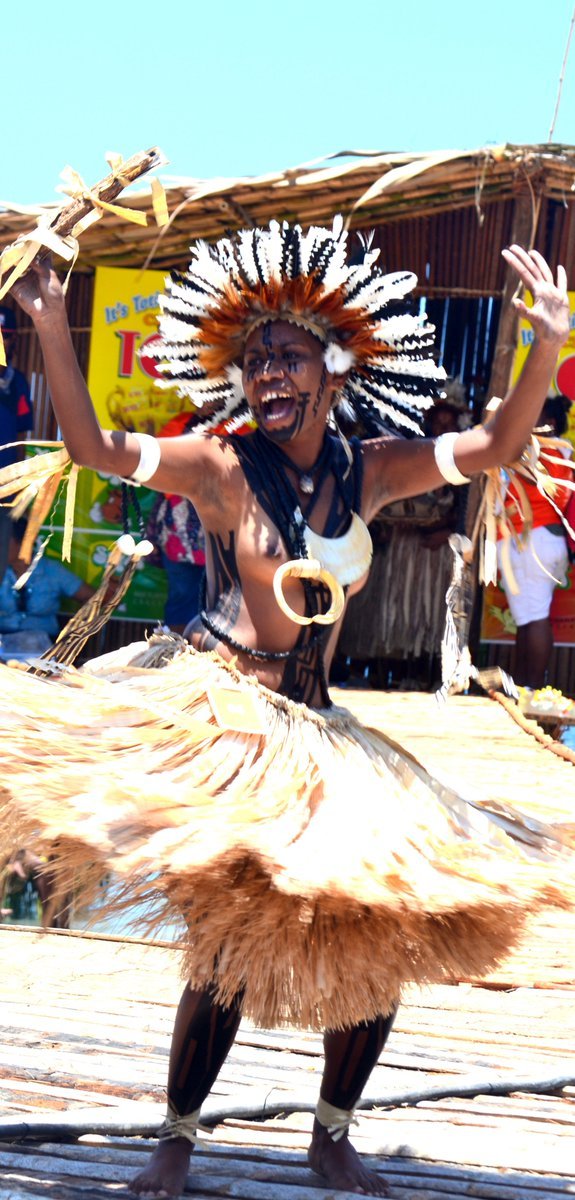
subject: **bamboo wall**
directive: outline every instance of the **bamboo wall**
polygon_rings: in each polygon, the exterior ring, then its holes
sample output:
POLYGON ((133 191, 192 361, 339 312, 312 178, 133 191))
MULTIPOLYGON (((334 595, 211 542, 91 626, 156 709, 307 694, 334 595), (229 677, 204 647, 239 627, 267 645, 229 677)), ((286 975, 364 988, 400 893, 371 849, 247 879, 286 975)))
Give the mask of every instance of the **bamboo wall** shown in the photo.
POLYGON ((418 291, 428 296, 475 297, 500 295, 503 289, 504 265, 499 252, 510 240, 513 209, 513 200, 503 200, 487 204, 482 210, 482 224, 475 208, 467 208, 407 219, 388 222, 377 227, 374 243, 380 250, 380 260, 383 268, 389 271, 408 268, 417 274, 419 282, 418 291))
MULTIPOLYGON (((436 215, 414 216, 377 225, 373 243, 381 250, 380 261, 383 269, 391 271, 408 268, 418 275, 417 293, 432 297, 477 297, 481 296, 502 297, 506 268, 500 252, 511 241, 515 199, 507 198, 476 206, 449 210, 436 215)), ((539 198, 523 191, 531 202, 535 231, 531 243, 553 263, 563 263, 571 282, 575 287, 575 199, 572 193, 566 194, 563 203, 544 197, 539 198)))

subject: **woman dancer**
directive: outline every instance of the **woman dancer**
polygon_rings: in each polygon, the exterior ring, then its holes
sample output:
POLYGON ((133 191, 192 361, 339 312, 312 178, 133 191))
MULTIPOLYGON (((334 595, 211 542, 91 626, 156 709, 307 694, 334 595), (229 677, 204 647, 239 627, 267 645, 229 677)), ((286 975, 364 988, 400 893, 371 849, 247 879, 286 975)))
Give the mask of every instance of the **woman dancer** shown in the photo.
POLYGON ((347 445, 333 426, 333 408, 343 403, 375 431, 387 424, 417 434, 420 414, 440 388, 441 376, 431 357, 432 330, 400 307, 414 276, 383 276, 371 255, 349 267, 341 224, 307 232, 274 224, 195 248, 190 269, 168 280, 161 325, 163 369, 200 410, 198 432, 166 440, 100 428, 73 354, 60 285, 45 265, 37 265, 15 286, 16 299, 35 322, 62 437, 75 462, 190 498, 199 513, 206 535, 207 585, 202 611, 165 666, 165 642, 120 651, 84 670, 46 681, 26 676, 3 685, 2 711, 12 734, 2 767, 9 812, 75 863, 100 861, 143 891, 150 881, 184 915, 189 931, 189 978, 178 1011, 171 1054, 166 1121, 150 1165, 131 1185, 139 1196, 177 1196, 183 1190, 201 1106, 229 1050, 243 1011, 262 1024, 289 1022, 325 1029, 325 1068, 309 1154, 310 1165, 335 1188, 385 1195, 385 1181, 362 1164, 347 1136, 355 1107, 392 1024, 403 980, 447 980, 465 970, 486 971, 515 939, 522 917, 546 903, 564 903, 550 865, 562 837, 524 827, 520 814, 489 811, 434 780, 410 757, 330 704, 325 678, 347 595, 365 581, 371 557, 367 524, 385 503, 467 478, 520 455, 546 395, 569 323, 565 271, 552 272, 540 254, 514 246, 503 254, 533 296, 533 307, 516 302, 536 334, 522 376, 488 425, 434 439, 377 436, 347 445), (60 722, 58 783, 37 782, 60 722), (208 435, 224 420, 228 436, 208 435))

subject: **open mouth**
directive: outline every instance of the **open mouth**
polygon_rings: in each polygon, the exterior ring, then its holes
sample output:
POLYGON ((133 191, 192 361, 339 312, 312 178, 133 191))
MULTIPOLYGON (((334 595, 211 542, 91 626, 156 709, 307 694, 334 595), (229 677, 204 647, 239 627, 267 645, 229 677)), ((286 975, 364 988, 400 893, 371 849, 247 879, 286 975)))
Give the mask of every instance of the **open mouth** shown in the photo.
POLYGON ((289 394, 279 393, 269 393, 260 399, 260 409, 262 417, 266 422, 273 423, 279 422, 292 417, 295 409, 295 401, 289 394))

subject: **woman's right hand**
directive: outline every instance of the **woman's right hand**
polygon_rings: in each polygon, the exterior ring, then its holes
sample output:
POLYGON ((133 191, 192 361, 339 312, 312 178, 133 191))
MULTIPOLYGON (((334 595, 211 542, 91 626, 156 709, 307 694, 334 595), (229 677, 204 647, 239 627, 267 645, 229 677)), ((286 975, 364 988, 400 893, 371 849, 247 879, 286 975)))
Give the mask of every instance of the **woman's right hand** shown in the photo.
POLYGON ((51 266, 49 257, 36 258, 27 271, 16 280, 11 289, 11 293, 21 308, 32 320, 36 328, 54 319, 60 319, 66 313, 64 293, 59 278, 51 266))

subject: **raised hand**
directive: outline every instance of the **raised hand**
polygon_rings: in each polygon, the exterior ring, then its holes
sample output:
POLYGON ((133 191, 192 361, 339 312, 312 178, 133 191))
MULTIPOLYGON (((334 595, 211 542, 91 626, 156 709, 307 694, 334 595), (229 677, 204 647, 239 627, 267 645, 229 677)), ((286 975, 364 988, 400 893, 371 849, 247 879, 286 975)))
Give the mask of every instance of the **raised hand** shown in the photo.
POLYGON ((65 309, 64 295, 57 274, 52 270, 48 257, 35 259, 28 270, 16 280, 11 289, 11 293, 18 304, 31 318, 36 325, 55 316, 59 316, 65 309))
POLYGON ((557 279, 555 283, 551 269, 543 256, 536 250, 527 251, 518 245, 512 245, 501 252, 507 262, 517 273, 524 286, 530 291, 533 298, 533 307, 528 307, 522 299, 515 298, 513 302, 516 309, 531 325, 537 339, 556 344, 558 348, 565 342, 569 334, 569 303, 567 293, 567 281, 565 269, 559 265, 557 269, 557 279))

